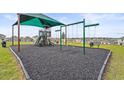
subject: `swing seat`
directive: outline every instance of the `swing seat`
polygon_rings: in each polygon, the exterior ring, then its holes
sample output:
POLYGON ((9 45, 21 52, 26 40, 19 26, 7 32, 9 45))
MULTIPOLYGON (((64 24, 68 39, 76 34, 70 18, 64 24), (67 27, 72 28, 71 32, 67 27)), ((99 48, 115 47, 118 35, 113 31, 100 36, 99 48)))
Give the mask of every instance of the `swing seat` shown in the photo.
POLYGON ((94 43, 92 42, 89 43, 90 47, 90 48, 94 46, 94 43))

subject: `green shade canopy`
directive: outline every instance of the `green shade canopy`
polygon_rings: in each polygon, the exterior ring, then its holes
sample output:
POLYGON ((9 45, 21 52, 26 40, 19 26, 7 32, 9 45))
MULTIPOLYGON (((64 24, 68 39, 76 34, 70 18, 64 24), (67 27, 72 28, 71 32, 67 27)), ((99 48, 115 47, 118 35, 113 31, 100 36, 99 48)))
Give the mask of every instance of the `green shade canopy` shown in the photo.
MULTIPOLYGON (((32 26, 43 27, 41 28, 47 27, 51 27, 55 26, 64 25, 64 24, 58 21, 47 16, 43 14, 37 13, 27 13, 23 14, 22 13, 18 14, 20 15, 20 25, 25 25, 32 26)), ((13 24, 13 26, 18 24, 18 21, 15 21, 17 22, 13 24)))

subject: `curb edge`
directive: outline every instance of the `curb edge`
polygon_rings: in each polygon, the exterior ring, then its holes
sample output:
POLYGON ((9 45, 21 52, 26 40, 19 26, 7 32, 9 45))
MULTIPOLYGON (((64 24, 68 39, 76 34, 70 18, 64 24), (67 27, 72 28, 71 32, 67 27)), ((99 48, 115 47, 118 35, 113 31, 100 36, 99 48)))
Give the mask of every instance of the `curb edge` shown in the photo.
POLYGON ((103 65, 98 76, 98 79, 96 80, 102 80, 102 78, 105 68, 110 57, 112 52, 110 51, 107 56, 106 60, 105 60, 103 65))
POLYGON ((24 66, 21 60, 18 56, 12 49, 10 46, 9 48, 14 55, 18 61, 21 67, 24 74, 26 78, 26 80, 31 80, 31 79, 24 66))

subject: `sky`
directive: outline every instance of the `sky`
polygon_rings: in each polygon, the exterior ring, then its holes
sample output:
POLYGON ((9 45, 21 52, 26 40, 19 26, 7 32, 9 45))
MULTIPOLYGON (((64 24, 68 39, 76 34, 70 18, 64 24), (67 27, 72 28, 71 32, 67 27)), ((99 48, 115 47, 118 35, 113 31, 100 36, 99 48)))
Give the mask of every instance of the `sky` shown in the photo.
MULTIPOLYGON (((100 25, 96 27, 94 27, 86 28, 86 37, 111 37, 116 38, 124 36, 124 13, 45 13, 46 15, 55 19, 65 24, 73 23, 76 22, 81 21, 85 18, 87 24, 99 23, 100 25)), ((3 34, 7 36, 8 37, 10 37, 12 32, 11 33, 12 28, 12 24, 17 21, 17 15, 13 13, 0 13, 0 34, 3 34)), ((21 26, 21 36, 33 36, 38 35, 38 31, 42 28, 31 26, 21 26)), ((82 24, 78 24, 80 25, 71 26, 67 28, 68 32, 68 37, 82 37, 82 30, 83 32, 82 24)), ((59 37, 59 33, 54 31, 58 29, 59 28, 55 27, 53 28, 52 29, 52 37, 59 37)), ((17 26, 15 26, 15 35, 17 35, 17 26)), ((63 30, 64 32, 64 29, 63 30)))

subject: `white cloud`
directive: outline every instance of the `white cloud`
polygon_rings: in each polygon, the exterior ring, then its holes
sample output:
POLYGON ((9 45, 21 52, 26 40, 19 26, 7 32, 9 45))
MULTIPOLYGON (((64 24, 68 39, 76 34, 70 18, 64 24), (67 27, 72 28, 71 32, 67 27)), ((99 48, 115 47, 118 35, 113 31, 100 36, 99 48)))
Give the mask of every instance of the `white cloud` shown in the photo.
POLYGON ((13 21, 17 20, 17 17, 12 15, 6 14, 5 13, 4 17, 9 20, 13 21))
POLYGON ((64 16, 60 18, 60 22, 61 21, 63 22, 67 20, 67 17, 64 17, 64 16))
POLYGON ((86 21, 91 22, 89 23, 99 22, 101 19, 105 18, 106 15, 101 15, 97 14, 93 13, 95 14, 89 13, 85 14, 81 14, 80 16, 86 19, 86 21))
POLYGON ((70 19, 69 21, 68 18, 64 16, 60 18, 59 17, 59 21, 66 24, 70 23, 70 19))
POLYGON ((124 20, 124 16, 117 14, 119 13, 115 14, 117 13, 112 14, 106 13, 107 14, 102 13, 104 14, 100 13, 102 14, 98 13, 100 14, 94 13, 88 13, 86 14, 81 14, 80 16, 84 18, 90 22, 92 23, 96 22, 105 21, 112 20, 112 21, 116 20, 114 21, 120 20, 124 20))

